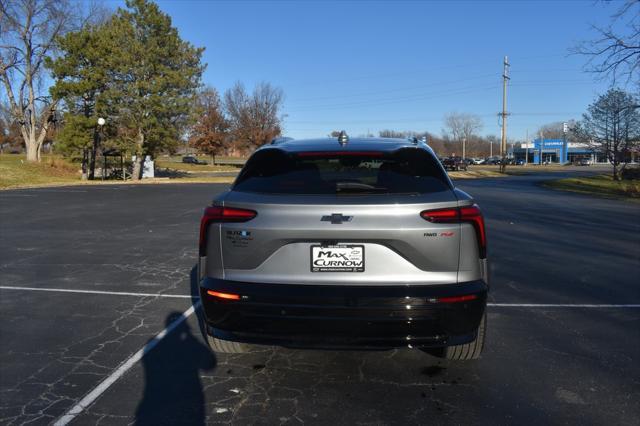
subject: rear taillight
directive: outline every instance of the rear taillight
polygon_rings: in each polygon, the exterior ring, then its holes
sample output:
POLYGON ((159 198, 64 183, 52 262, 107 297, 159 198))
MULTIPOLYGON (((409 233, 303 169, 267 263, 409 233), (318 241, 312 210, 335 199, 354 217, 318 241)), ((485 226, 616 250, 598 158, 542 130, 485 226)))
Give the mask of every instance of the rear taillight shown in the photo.
POLYGON ((480 258, 486 258, 486 233, 485 226, 482 214, 478 206, 474 205, 457 208, 452 208, 424 211, 420 214, 423 219, 433 223, 458 223, 462 222, 471 223, 475 230, 479 248, 480 258))
POLYGON ((429 299, 430 302, 437 303, 458 303, 465 302, 478 299, 478 295, 474 294, 468 294, 470 295, 455 296, 435 298, 433 299, 429 299))
POLYGON ((461 222, 467 222, 472 224, 475 229, 480 252, 480 258, 486 258, 486 233, 484 221, 482 214, 478 206, 474 204, 474 205, 460 208, 460 218, 461 222))
POLYGON ((228 207, 212 206, 205 209, 200 225, 199 250, 199 256, 206 256, 207 232, 210 223, 238 223, 248 221, 256 217, 257 213, 253 210, 233 208, 228 207))
POLYGON ((421 212, 421 217, 426 220, 433 223, 459 223, 459 208, 449 208, 448 209, 430 210, 421 212))

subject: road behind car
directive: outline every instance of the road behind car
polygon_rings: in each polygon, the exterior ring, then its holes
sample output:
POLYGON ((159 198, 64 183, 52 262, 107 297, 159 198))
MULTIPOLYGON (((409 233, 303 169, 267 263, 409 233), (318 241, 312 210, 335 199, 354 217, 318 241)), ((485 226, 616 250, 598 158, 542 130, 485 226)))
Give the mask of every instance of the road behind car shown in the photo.
POLYGON ((640 416, 640 346, 638 335, 640 316, 638 291, 638 204, 552 191, 536 186, 539 176, 522 176, 460 182, 461 188, 474 194, 484 208, 490 240, 489 252, 493 262, 488 343, 481 361, 456 366, 410 349, 385 352, 303 351, 268 348, 261 352, 214 357, 205 349, 197 314, 178 324, 140 360, 127 366, 127 360, 198 301, 192 297, 191 276, 195 262, 198 221, 204 207, 225 185, 158 185, 57 188, 0 192, 0 283, 0 313, 0 417, 5 424, 50 423, 66 412, 103 381, 122 371, 111 385, 101 389, 96 400, 73 417, 76 424, 145 422, 149 424, 223 422, 267 424, 292 422, 349 424, 358 423, 411 424, 508 423, 635 424, 640 416), (594 304, 611 304, 607 307, 588 307, 594 304), (154 298, 143 294, 164 294, 154 298))

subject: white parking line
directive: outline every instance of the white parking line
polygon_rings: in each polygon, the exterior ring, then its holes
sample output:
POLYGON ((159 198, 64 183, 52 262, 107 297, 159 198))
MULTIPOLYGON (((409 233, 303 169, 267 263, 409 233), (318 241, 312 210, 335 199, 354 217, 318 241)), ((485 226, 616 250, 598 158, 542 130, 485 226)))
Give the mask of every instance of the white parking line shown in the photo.
POLYGON ((24 287, 12 286, 0 286, 0 290, 17 290, 32 291, 55 292, 69 293, 94 294, 124 296, 149 297, 172 298, 193 298, 189 295, 159 294, 160 293, 148 293, 126 292, 103 291, 97 290, 68 289, 48 288, 24 287))
POLYGON ((200 301, 198 301, 167 327, 155 336, 151 341, 121 364, 113 373, 104 380, 54 423, 55 426, 61 426, 66 425, 80 414, 132 367, 143 358, 143 356, 154 348, 167 335, 193 314, 200 304, 200 301))
MULTIPOLYGON (((114 372, 105 379, 55 422, 56 426, 65 426, 79 415, 94 402, 110 387, 150 351, 157 346, 159 342, 195 312, 202 302, 198 301, 166 328, 156 335, 152 340, 122 363, 114 372)), ((13 290, 34 291, 107 295, 124 296, 176 298, 193 298, 189 295, 178 295, 151 293, 119 292, 92 290, 64 289, 9 286, 0 286, 0 290, 13 290)), ((640 304, 560 304, 542 303, 538 304, 530 303, 486 303, 490 307, 548 308, 640 308, 640 304)))
MULTIPOLYGON (((96 290, 70 289, 47 288, 9 286, 0 286, 0 290, 16 290, 33 291, 56 292, 87 294, 97 294, 121 296, 148 297, 169 298, 186 299, 191 298, 198 299, 199 296, 172 294, 149 293, 127 292, 104 291, 96 290)), ((594 308, 598 309, 617 308, 630 309, 640 308, 640 304, 584 304, 576 303, 572 304, 564 303, 486 303, 490 307, 511 307, 534 308, 594 308)))
POLYGON ((543 304, 520 303, 487 303, 487 306, 494 307, 517 307, 540 308, 547 308, 545 307, 554 308, 622 308, 640 308, 640 304, 549 304, 541 303, 543 304))

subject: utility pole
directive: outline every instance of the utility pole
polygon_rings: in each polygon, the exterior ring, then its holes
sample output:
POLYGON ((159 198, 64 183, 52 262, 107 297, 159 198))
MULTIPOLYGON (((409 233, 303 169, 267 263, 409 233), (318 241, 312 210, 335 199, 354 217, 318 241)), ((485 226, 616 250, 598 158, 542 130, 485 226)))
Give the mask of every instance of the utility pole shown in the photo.
POLYGON ((528 165, 528 143, 529 145, 528 129, 526 129, 526 141, 525 139, 526 145, 525 144, 526 149, 525 166, 528 165))
POLYGON ((501 149, 501 159, 500 172, 503 173, 506 171, 506 141, 507 119, 508 112, 506 111, 507 107, 507 83, 510 78, 508 73, 509 69, 508 57, 505 55, 503 66, 503 106, 501 115, 502 119, 501 149))
POLYGON ((461 141, 463 142, 462 147, 462 157, 463 161, 465 160, 466 156, 466 137, 461 141))
POLYGON ((566 158, 568 161, 568 143, 567 139, 568 129, 568 123, 564 121, 563 126, 563 146, 561 151, 561 158, 559 154, 559 162, 560 164, 564 164, 566 158))
POLYGON ((539 165, 541 165, 543 164, 544 142, 544 135, 542 131, 540 131, 540 148, 539 165))

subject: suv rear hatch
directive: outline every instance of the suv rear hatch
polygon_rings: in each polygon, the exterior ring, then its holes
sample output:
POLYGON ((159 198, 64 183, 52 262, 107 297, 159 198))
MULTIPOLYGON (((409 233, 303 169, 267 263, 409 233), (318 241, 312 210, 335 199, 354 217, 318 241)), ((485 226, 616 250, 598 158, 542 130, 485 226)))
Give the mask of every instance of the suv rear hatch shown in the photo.
POLYGON ((243 282, 294 284, 339 284, 362 285, 444 284, 457 282, 460 251, 461 223, 439 215, 457 211, 459 203, 448 178, 436 158, 424 148, 400 148, 390 153, 374 151, 304 152, 291 153, 275 148, 259 150, 247 163, 230 192, 216 202, 219 208, 233 208, 248 215, 240 222, 211 223, 208 227, 206 276, 243 282))

